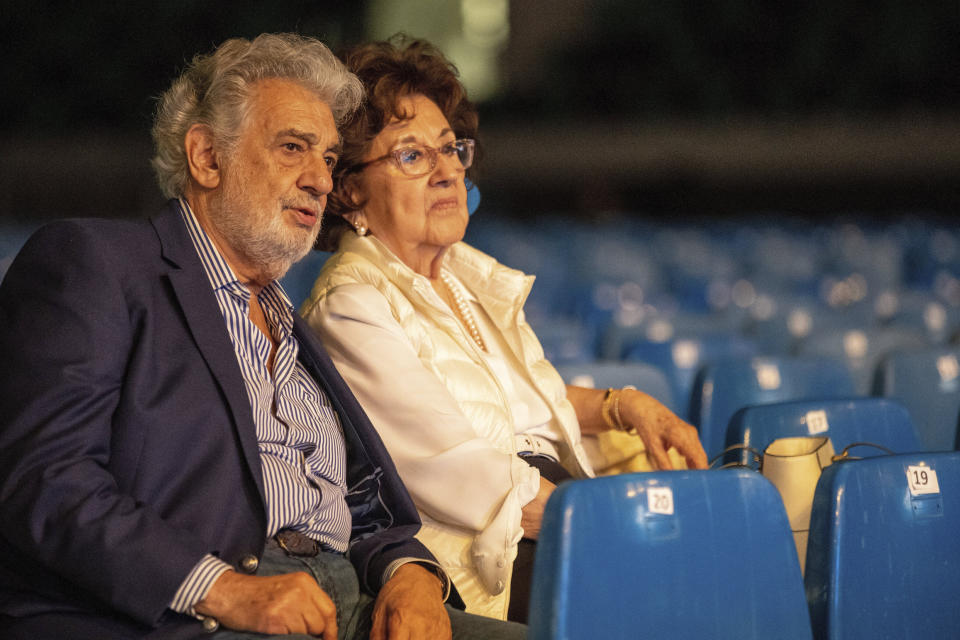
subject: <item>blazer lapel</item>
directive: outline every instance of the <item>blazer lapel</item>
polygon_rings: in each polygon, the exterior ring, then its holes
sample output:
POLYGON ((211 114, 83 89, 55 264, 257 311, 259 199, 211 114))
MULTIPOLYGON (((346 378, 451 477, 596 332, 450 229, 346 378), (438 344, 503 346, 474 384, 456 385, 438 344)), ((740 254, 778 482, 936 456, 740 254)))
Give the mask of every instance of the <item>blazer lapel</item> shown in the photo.
POLYGON ((265 499, 256 430, 242 375, 217 301, 199 258, 189 238, 176 201, 171 201, 166 209, 151 220, 160 240, 163 258, 173 266, 168 276, 187 325, 202 356, 218 384, 231 412, 241 449, 262 499, 265 499))

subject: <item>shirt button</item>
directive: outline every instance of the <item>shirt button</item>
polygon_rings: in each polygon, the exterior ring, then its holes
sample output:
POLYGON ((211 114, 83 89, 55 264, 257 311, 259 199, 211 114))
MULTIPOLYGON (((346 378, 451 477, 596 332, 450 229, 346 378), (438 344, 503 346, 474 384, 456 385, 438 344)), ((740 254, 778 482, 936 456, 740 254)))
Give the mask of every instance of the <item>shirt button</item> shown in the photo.
POLYGON ((504 584, 502 580, 498 580, 496 584, 496 588, 498 592, 502 591, 504 588, 504 584))
POLYGON ((244 555, 240 561, 240 566, 242 570, 249 574, 255 573, 259 565, 259 561, 257 557, 253 555, 244 555))
POLYGON ((218 620, 212 617, 204 617, 202 621, 202 625, 204 633, 212 633, 216 632, 219 628, 219 624, 218 620))
POLYGON ((497 566, 500 568, 502 568, 505 566, 505 562, 503 558, 499 558, 497 562, 497 566))

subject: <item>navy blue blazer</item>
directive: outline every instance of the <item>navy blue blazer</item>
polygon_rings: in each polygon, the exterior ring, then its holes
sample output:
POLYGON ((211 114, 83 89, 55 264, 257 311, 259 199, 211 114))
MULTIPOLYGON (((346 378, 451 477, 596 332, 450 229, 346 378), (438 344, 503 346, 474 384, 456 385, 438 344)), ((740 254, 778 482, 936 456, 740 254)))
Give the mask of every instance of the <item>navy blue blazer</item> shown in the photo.
MULTIPOLYGON (((0 568, 0 637, 59 638, 85 638, 201 636, 200 623, 166 609, 180 583, 205 553, 212 553, 237 567, 244 555, 262 555, 266 526, 264 496, 255 428, 241 373, 220 309, 174 202, 149 221, 65 220, 43 227, 25 245, 0 286, 0 568)), ((301 344, 300 359, 330 398, 341 419, 348 447, 348 501, 354 521, 349 556, 364 590, 375 594, 385 567, 397 557, 433 558, 415 538, 420 519, 379 437, 312 331, 297 317, 294 330, 301 344)))

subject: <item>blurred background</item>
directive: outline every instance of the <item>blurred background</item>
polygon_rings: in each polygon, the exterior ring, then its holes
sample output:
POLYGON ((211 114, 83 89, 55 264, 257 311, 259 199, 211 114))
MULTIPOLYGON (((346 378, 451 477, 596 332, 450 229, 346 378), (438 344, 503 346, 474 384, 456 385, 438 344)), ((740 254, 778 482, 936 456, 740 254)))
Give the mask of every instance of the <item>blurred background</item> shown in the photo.
POLYGON ((161 199, 151 179, 149 130, 154 99, 191 57, 234 35, 250 37, 264 31, 293 30, 319 37, 335 49, 401 31, 433 40, 455 61, 481 112, 481 132, 486 154, 479 179, 486 213, 525 219, 558 213, 589 215, 613 211, 648 217, 669 214, 670 220, 758 212, 820 217, 840 213, 952 216, 960 200, 960 7, 955 0, 802 1, 710 0, 284 0, 79 2, 7 0, 0 11, 4 60, 0 75, 0 216, 27 219, 91 213, 125 215, 153 210, 161 199))
MULTIPOLYGON (((155 99, 195 53, 208 51, 228 37, 289 30, 318 37, 335 49, 401 32, 430 39, 452 58, 480 111, 483 157, 476 180, 483 198, 468 230, 468 240, 510 265, 539 275, 526 311, 555 361, 625 357, 639 339, 663 342, 723 329, 753 342, 749 352, 853 354, 861 359, 865 378, 873 367, 874 343, 869 330, 902 329, 927 345, 956 341, 960 320, 960 4, 955 0, 796 1, 716 0, 286 0, 70 2, 7 0, 1 13, 0 184, 0 274, 26 233, 44 220, 67 215, 145 216, 163 202, 150 171, 150 126, 155 99), (813 340, 819 326, 833 327, 820 347, 813 340)), ((287 280, 294 301, 303 297, 324 255, 298 265, 287 280)))

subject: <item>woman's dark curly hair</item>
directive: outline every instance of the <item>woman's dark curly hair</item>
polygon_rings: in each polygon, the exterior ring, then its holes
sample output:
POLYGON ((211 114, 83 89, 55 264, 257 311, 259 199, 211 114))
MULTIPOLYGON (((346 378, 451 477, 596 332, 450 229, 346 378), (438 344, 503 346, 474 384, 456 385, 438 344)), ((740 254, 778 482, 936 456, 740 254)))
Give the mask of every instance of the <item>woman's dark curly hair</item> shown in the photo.
POLYGON ((365 91, 365 99, 360 109, 340 127, 342 151, 333 174, 334 190, 329 194, 316 249, 335 252, 343 232, 351 227, 342 215, 361 209, 364 204, 351 202, 346 192, 345 178, 354 172, 368 151, 373 140, 394 118, 405 119, 414 115, 403 112, 399 104, 401 98, 418 94, 423 95, 437 104, 458 138, 476 138, 478 115, 458 77, 458 70, 438 49, 425 40, 412 39, 400 34, 385 41, 361 45, 347 52, 343 57, 346 67, 360 78, 365 91))

